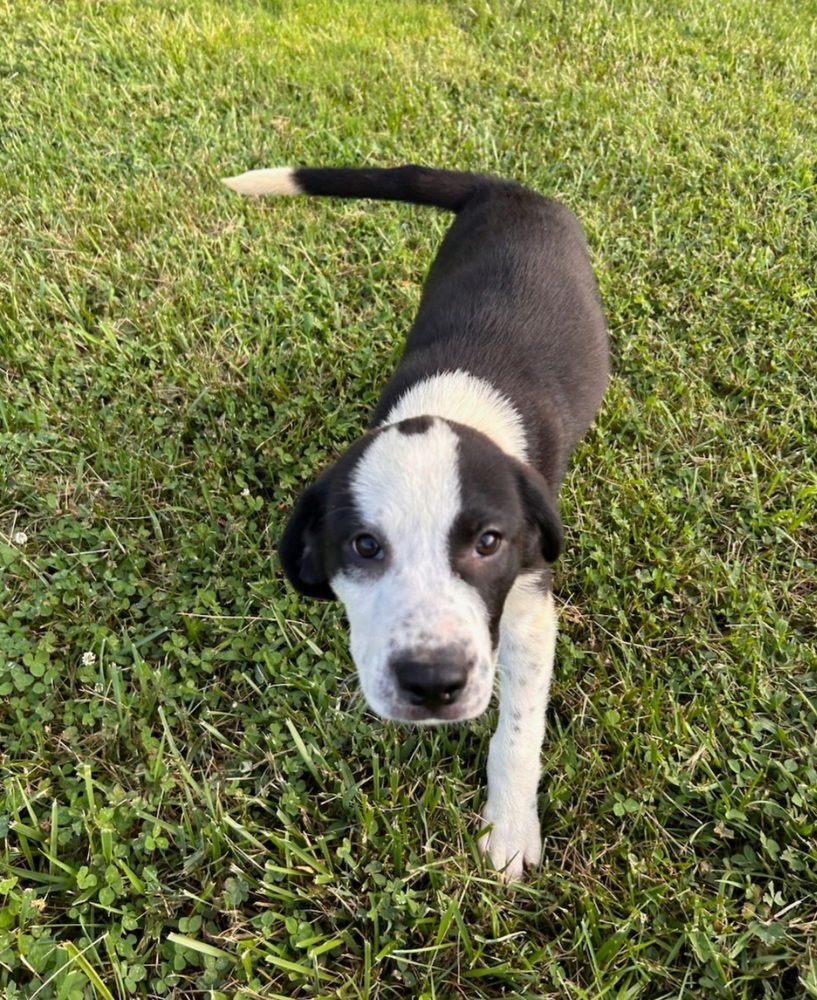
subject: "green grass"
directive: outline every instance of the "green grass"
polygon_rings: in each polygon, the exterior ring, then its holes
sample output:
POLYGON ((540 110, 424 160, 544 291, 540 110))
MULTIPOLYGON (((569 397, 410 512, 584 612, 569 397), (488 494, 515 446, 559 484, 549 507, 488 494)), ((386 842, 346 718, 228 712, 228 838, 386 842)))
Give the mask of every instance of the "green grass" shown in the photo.
POLYGON ((817 344, 815 340, 817 7, 813 0, 494 2, 203 0, 34 0, 0 7, 0 769, 0 993, 9 1000, 152 997, 537 998, 817 998, 817 516, 817 344), (512 175, 569 203, 584 221, 610 322, 616 373, 599 420, 577 453, 562 504, 570 542, 556 579, 563 623, 541 785, 545 866, 510 889, 479 864, 475 843, 492 712, 476 724, 430 732, 379 722, 358 695, 339 606, 296 599, 277 570, 273 548, 297 491, 359 432, 400 350, 422 277, 449 220, 433 211, 389 204, 241 201, 218 185, 220 175, 277 163, 399 163, 410 160, 512 175))

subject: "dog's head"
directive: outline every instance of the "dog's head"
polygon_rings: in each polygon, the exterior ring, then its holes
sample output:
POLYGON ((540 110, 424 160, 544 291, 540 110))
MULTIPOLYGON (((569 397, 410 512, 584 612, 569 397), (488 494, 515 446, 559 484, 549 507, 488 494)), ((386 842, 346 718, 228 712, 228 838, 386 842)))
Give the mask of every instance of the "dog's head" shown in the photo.
POLYGON ((351 629, 351 649, 365 697, 372 708, 386 718, 420 722, 450 721, 471 718, 485 710, 491 695, 500 618, 507 595, 518 573, 554 561, 563 543, 561 524, 548 484, 535 470, 508 455, 478 431, 438 417, 415 417, 368 432, 301 496, 280 543, 280 558, 286 574, 298 591, 314 597, 339 598, 345 606, 351 629))

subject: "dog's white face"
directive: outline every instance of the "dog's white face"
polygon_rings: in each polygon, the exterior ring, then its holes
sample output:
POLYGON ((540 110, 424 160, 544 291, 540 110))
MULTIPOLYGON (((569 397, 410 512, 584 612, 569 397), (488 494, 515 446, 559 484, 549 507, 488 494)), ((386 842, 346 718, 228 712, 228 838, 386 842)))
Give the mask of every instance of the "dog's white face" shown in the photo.
POLYGON ((345 605, 351 631, 351 649, 366 700, 377 713, 387 718, 428 723, 469 719, 484 711, 491 697, 499 622, 506 596, 520 571, 554 558, 559 546, 559 524, 543 482, 532 470, 506 455, 482 434, 440 418, 416 417, 368 433, 302 497, 283 539, 280 553, 286 573, 299 589, 316 596, 337 596, 345 605))
MULTIPOLYGON (((377 541, 377 560, 384 564, 372 573, 371 558, 361 558, 359 566, 348 562, 330 578, 331 587, 345 605, 351 629, 351 649, 365 697, 372 708, 384 717, 422 721, 471 718, 484 711, 491 696, 494 662, 487 607, 478 590, 453 571, 449 550, 449 536, 463 505, 457 455, 459 439, 449 424, 435 419, 424 432, 405 433, 400 425, 389 427, 377 436, 351 473, 351 492, 366 530, 363 534, 377 541), (439 693, 432 690, 435 679, 440 683, 439 693)), ((475 562, 483 558, 473 550, 469 555, 475 562)), ((490 523, 481 534, 498 527, 490 523)))

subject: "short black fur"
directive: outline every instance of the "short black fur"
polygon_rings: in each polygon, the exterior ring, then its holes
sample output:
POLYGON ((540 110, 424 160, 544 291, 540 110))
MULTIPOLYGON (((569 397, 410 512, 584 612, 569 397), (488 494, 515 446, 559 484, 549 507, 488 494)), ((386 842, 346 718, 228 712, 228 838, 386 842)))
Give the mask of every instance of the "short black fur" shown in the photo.
POLYGON ((516 185, 500 184, 478 189, 451 226, 426 279, 420 306, 398 369, 380 397, 371 424, 378 425, 401 396, 415 383, 436 373, 460 369, 486 380, 513 403, 524 421, 530 462, 543 476, 552 490, 558 490, 571 452, 594 418, 607 384, 609 368, 606 326, 581 227, 567 207, 516 185))

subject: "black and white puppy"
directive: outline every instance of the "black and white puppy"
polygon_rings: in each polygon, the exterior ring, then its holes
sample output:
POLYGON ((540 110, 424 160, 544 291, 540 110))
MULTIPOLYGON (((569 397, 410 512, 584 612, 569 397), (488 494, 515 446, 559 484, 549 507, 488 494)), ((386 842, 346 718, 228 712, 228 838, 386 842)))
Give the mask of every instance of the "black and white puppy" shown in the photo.
POLYGON ((540 861, 541 841, 537 805, 540 759, 557 628, 549 571, 563 544, 557 496, 571 452, 597 411, 608 381, 608 345, 605 321, 582 230, 570 210, 513 182, 466 173, 406 166, 392 169, 282 168, 255 170, 224 181, 241 194, 314 195, 387 199, 437 206, 457 215, 429 272, 400 366, 380 397, 369 430, 301 496, 280 543, 281 564, 295 588, 306 595, 343 601, 351 628, 351 649, 366 700, 383 717, 422 724, 471 719, 487 709, 497 664, 500 672, 500 716, 490 747, 482 850, 509 879, 540 861))

